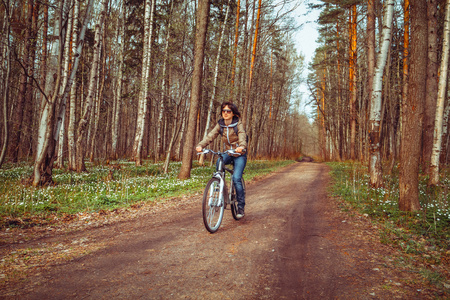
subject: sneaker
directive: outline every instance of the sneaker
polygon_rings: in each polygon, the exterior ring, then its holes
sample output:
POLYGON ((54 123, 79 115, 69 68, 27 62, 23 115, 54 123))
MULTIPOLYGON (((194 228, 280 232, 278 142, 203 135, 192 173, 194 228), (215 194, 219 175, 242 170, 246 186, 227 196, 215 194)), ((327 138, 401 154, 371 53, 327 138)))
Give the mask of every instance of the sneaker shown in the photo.
POLYGON ((243 218, 245 214, 244 213, 244 208, 238 208, 238 214, 235 216, 239 219, 243 218))

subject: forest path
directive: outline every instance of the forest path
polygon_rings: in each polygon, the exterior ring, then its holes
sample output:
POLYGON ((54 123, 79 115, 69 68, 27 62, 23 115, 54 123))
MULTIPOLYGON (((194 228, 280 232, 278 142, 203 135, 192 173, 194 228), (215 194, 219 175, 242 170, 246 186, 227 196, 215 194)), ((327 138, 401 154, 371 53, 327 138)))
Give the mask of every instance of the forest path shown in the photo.
POLYGON ((51 235, 13 245, 2 245, 2 250, 16 248, 37 249, 43 245, 71 245, 66 251, 81 245, 92 250, 61 263, 55 263, 49 267, 38 268, 24 279, 2 284, 0 298, 41 299, 266 299, 364 299, 421 298, 414 287, 399 283, 403 273, 396 269, 389 257, 390 247, 380 244, 376 229, 363 217, 344 214, 337 207, 336 202, 327 197, 328 174, 329 168, 325 164, 309 163, 297 163, 280 170, 261 180, 248 184, 246 214, 243 220, 235 221, 232 217, 230 211, 226 210, 222 225, 217 233, 209 234, 203 226, 201 211, 201 195, 191 197, 131 216, 127 219, 92 228, 88 228, 68 233, 51 235))

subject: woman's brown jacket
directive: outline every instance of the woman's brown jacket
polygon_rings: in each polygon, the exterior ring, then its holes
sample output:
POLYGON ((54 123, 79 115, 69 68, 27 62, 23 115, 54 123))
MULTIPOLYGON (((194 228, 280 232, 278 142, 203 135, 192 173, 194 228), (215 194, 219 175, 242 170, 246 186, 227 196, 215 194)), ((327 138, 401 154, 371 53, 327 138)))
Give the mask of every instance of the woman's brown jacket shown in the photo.
POLYGON ((208 145, 223 131, 222 140, 225 146, 225 150, 234 149, 238 147, 247 148, 247 135, 245 131, 244 127, 242 123, 238 117, 234 116, 230 125, 225 125, 224 119, 220 119, 216 125, 201 142, 197 145, 204 149, 208 145), (234 126, 238 128, 237 133, 236 134, 234 126), (222 131, 221 128, 224 130, 222 131))

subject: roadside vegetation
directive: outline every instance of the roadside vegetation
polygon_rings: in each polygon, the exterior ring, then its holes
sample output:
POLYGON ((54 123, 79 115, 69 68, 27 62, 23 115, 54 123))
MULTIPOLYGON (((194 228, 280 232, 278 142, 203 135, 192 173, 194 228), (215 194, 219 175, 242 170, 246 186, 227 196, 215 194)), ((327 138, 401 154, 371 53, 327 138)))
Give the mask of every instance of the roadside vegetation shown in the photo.
POLYGON ((398 260, 399 266, 406 267, 412 272, 418 272, 423 276, 424 281, 450 293, 450 187, 449 170, 443 170, 439 186, 431 188, 427 186, 428 177, 424 176, 420 177, 419 189, 421 210, 417 212, 408 212, 400 211, 398 207, 399 191, 398 182, 398 170, 395 166, 389 175, 384 175, 384 186, 377 189, 370 188, 368 184, 370 176, 366 167, 358 163, 329 163, 332 169, 331 175, 333 180, 332 188, 332 194, 339 202, 341 209, 349 213, 356 212, 370 219, 380 229, 380 239, 381 243, 392 245, 401 251, 402 255, 398 260))
MULTIPOLYGON (((0 227, 24 227, 37 226, 41 223, 46 223, 51 219, 79 213, 86 213, 123 208, 143 202, 151 202, 162 201, 183 195, 189 195, 202 192, 207 182, 214 171, 214 167, 207 162, 207 166, 203 167, 194 162, 190 179, 180 181, 177 177, 182 163, 172 163, 167 174, 163 173, 163 163, 154 164, 147 161, 140 167, 136 167, 133 161, 118 161, 113 164, 87 164, 88 172, 78 173, 54 169, 53 176, 56 185, 41 187, 33 187, 28 182, 33 170, 31 165, 6 165, 0 171, 0 214, 1 220, 0 227)), ((256 177, 263 176, 293 162, 288 160, 254 160, 248 162, 244 178, 248 182, 256 177)))

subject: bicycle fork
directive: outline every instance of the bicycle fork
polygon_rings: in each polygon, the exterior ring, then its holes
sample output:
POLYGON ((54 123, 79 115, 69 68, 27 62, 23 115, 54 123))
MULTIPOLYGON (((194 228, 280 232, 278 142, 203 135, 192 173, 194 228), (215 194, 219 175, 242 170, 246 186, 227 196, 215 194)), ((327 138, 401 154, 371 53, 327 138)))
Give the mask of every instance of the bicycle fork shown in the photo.
POLYGON ((214 192, 215 194, 216 190, 211 190, 209 199, 208 204, 210 207, 215 206, 220 207, 223 205, 224 195, 224 191, 225 183, 221 175, 220 174, 216 174, 212 177, 219 179, 219 200, 217 203, 213 203, 214 196, 214 192))

